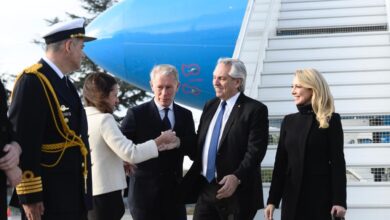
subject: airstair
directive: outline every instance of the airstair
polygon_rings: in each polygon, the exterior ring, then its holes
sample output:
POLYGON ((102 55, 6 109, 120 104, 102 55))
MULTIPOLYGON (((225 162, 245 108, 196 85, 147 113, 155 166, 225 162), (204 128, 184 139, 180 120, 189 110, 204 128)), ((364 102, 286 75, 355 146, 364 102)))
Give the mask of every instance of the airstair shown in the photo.
MULTIPOLYGON (((246 84, 246 94, 265 103, 269 107, 271 136, 267 154, 262 163, 265 186, 265 200, 268 195, 270 176, 273 166, 280 125, 283 116, 296 111, 291 95, 290 87, 295 69, 310 67, 318 69, 328 81, 335 99, 336 110, 342 117, 345 145, 344 149, 347 166, 347 197, 348 209, 346 219, 360 220, 367 219, 386 220, 390 219, 390 35, 388 27, 389 22, 390 0, 249 0, 246 13, 234 54, 245 62, 248 70, 248 76, 246 84)), ((256 219, 263 219, 262 212, 259 212, 256 219)))

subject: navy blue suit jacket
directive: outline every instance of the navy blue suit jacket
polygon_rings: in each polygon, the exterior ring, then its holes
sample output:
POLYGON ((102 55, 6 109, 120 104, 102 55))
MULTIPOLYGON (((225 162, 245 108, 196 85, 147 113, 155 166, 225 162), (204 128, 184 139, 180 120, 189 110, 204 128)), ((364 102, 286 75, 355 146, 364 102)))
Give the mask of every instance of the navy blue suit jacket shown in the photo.
MULTIPOLYGON (((138 164, 135 174, 130 177, 129 192, 129 199, 130 207, 136 206, 140 208, 150 207, 152 202, 161 199, 158 196, 158 190, 168 191, 172 192, 172 197, 164 203, 172 204, 172 207, 176 207, 171 203, 177 203, 174 199, 173 192, 182 179, 183 171, 182 167, 184 155, 188 155, 192 157, 194 151, 196 137, 194 123, 191 111, 180 106, 174 103, 173 107, 175 122, 173 129, 178 137, 180 138, 181 144, 179 148, 172 150, 160 152, 158 157, 138 164)), ((161 133, 163 124, 156 105, 153 100, 132 108, 128 110, 127 114, 122 123, 122 132, 136 144, 157 138, 161 133)))

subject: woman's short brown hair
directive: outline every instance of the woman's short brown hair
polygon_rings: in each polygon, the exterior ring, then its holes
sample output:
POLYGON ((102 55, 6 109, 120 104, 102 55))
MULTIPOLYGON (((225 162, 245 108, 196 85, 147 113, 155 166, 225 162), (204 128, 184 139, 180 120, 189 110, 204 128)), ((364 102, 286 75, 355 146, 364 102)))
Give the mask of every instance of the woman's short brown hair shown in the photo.
POLYGON ((83 95, 86 106, 92 106, 96 108, 103 113, 113 113, 112 107, 106 101, 110 93, 113 89, 114 85, 118 84, 115 78, 108 74, 104 73, 93 73, 88 75, 84 82, 83 91, 83 95))

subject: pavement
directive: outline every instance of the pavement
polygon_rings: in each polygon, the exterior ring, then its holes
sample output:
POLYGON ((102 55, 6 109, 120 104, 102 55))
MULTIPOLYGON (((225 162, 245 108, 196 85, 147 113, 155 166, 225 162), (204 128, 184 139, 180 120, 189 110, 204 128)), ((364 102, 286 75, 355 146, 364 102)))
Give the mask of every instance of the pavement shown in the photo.
MULTIPOLYGON (((121 220, 132 220, 132 218, 129 212, 129 209, 126 209, 125 212, 125 214, 121 220)), ((12 215, 8 217, 8 220, 20 220, 20 216, 19 213, 15 213, 15 215, 12 215)), ((192 217, 192 215, 188 215, 187 218, 187 220, 192 220, 193 215, 192 217)))

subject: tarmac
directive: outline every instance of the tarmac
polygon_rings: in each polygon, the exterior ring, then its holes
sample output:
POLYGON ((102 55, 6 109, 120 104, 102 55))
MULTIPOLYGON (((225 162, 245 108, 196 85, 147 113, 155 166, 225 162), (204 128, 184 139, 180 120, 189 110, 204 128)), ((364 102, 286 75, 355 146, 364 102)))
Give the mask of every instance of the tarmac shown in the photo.
MULTIPOLYGON (((132 220, 132 218, 129 212, 129 208, 128 210, 126 207, 125 214, 121 220, 132 220)), ((20 215, 12 215, 8 217, 8 220, 20 220, 20 215)), ((193 215, 192 217, 192 215, 188 215, 187 218, 187 220, 192 220, 193 215)))

